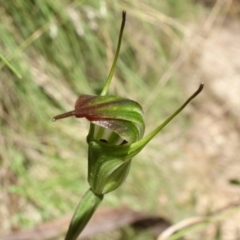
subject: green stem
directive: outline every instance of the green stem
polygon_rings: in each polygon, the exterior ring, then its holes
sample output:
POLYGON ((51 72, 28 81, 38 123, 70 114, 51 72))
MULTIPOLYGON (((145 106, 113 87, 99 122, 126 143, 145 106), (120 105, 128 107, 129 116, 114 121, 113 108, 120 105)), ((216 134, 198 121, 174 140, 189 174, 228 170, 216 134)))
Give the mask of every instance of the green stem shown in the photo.
POLYGON ((90 188, 84 195, 80 201, 76 209, 70 224, 65 240, 75 240, 83 230, 95 211, 103 199, 103 195, 99 195, 94 193, 90 188))
POLYGON ((112 79, 116 66, 116 65, 118 58, 120 50, 122 37, 125 24, 126 18, 126 13, 124 10, 122 13, 122 22, 121 26, 120 31, 118 42, 117 49, 114 59, 111 69, 107 78, 107 80, 103 89, 100 95, 102 96, 106 95, 112 79))

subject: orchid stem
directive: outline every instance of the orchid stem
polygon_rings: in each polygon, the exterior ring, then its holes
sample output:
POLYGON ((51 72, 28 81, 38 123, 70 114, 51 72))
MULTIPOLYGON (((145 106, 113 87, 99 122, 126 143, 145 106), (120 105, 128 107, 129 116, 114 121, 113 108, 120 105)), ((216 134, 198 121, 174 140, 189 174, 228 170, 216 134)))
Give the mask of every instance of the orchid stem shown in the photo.
POLYGON ((105 196, 94 193, 92 189, 89 189, 83 196, 78 205, 76 209, 70 224, 65 240, 76 240, 87 224, 91 218, 93 214, 103 199, 103 197, 105 196))

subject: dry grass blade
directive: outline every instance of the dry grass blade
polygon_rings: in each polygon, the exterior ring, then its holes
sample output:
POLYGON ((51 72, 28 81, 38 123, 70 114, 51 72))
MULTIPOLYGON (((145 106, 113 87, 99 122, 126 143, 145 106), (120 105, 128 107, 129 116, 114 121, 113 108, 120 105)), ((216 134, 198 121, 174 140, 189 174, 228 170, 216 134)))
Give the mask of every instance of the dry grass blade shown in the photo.
POLYGON ((198 216, 185 219, 173 225, 167 229, 162 233, 161 233, 157 239, 158 240, 178 239, 186 235, 190 232, 197 230, 199 230, 200 229, 195 227, 199 225, 200 228, 202 228, 209 224, 213 224, 223 220, 223 219, 239 212, 240 208, 240 203, 238 202, 236 203, 232 203, 212 213, 207 216, 198 216), (174 237, 174 234, 178 232, 181 234, 178 233, 176 237, 174 237))

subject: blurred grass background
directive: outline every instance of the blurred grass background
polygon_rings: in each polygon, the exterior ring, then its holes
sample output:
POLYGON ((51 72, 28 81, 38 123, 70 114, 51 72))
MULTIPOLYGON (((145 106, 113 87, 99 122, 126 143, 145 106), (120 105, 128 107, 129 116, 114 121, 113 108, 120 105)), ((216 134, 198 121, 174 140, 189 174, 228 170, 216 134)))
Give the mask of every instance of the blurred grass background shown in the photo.
MULTIPOLYGON (((31 0, 2 0, 0 6, 0 54, 6 58, 23 77, 19 79, 1 60, 0 64, 0 120, 1 124, 0 141, 0 163, 1 167, 0 178, 0 217, 5 220, 0 222, 0 234, 4 234, 12 230, 28 228, 49 220, 54 219, 73 211, 81 196, 88 188, 86 177, 87 167, 87 145, 85 139, 88 132, 88 122, 84 120, 67 119, 54 123, 51 120, 53 116, 73 109, 75 101, 80 94, 99 94, 106 78, 114 57, 121 20, 121 10, 127 10, 127 21, 116 71, 110 89, 111 94, 118 94, 138 101, 144 108, 147 128, 146 133, 159 124, 183 102, 189 92, 184 89, 186 83, 178 72, 179 62, 185 61, 181 57, 184 39, 192 34, 191 26, 203 16, 210 14, 215 1, 184 1, 168 0, 164 1, 150 0, 115 1, 31 0)), ((185 154, 178 145, 179 138, 184 138, 185 131, 198 123, 192 121, 191 114, 196 111, 193 105, 173 122, 134 159, 130 174, 124 185, 116 191, 106 196, 103 206, 116 206, 126 204, 134 209, 158 214, 174 222, 196 214, 196 206, 199 196, 197 188, 189 194, 186 201, 181 199, 181 187, 187 179, 191 181, 191 177, 185 176, 178 172, 179 159, 184 160, 185 154)), ((137 235, 127 228, 124 239, 151 239, 151 236, 137 235)), ((199 81, 187 83, 192 91, 198 87, 199 81)))

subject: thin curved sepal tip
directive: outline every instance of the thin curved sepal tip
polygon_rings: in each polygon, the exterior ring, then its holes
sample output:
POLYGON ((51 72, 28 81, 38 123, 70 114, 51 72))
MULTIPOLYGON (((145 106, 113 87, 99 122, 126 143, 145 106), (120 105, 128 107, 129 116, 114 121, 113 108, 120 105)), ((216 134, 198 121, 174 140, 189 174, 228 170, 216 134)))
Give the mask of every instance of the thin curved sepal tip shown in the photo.
POLYGON ((58 115, 54 117, 53 117, 52 121, 55 122, 57 120, 68 117, 73 116, 77 115, 76 114, 76 111, 74 111, 76 110, 72 111, 58 115))
POLYGON ((122 11, 122 21, 124 21, 125 23, 126 19, 126 11, 124 11, 126 10, 122 11))
POLYGON ((100 95, 102 96, 106 95, 112 79, 116 66, 118 57, 119 55, 121 43, 126 20, 126 11, 122 11, 122 21, 119 35, 117 48, 113 63, 107 78, 106 82, 100 95))
POLYGON ((200 84, 198 90, 197 88, 196 92, 192 93, 194 94, 190 96, 187 100, 184 105, 186 105, 199 94, 201 93, 204 87, 204 82, 200 82, 202 83, 200 84))
POLYGON ((196 96, 203 90, 204 86, 204 82, 200 82, 202 83, 200 84, 198 89, 197 90, 193 95, 196 96))
POLYGON ((120 30, 120 36, 122 33, 121 32, 123 32, 125 26, 126 18, 126 11, 122 11, 122 21, 120 30))
POLYGON ((202 91, 204 87, 204 83, 202 82, 199 86, 197 90, 184 102, 182 106, 181 106, 171 115, 160 125, 154 130, 145 137, 140 140, 137 142, 132 144, 131 151, 130 149, 129 153, 131 152, 135 157, 136 153, 137 153, 142 150, 145 145, 157 134, 173 119, 188 105, 191 101, 192 100, 202 91))

